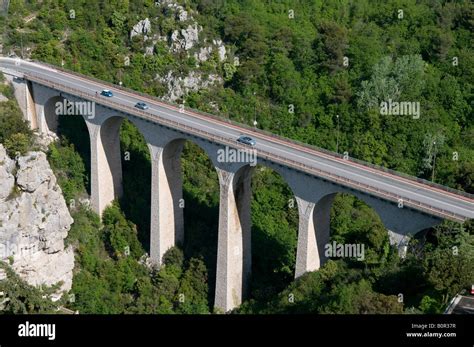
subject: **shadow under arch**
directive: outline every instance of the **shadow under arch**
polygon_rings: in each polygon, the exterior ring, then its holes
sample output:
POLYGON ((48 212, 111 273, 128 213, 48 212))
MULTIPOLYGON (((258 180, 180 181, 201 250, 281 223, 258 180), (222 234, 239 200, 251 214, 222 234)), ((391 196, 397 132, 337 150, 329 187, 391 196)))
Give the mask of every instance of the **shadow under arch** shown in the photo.
POLYGON ((116 172, 114 179, 121 180, 122 193, 119 199, 119 204, 127 219, 137 225, 138 238, 145 250, 149 252, 150 240, 151 170, 150 152, 147 145, 144 137, 133 121, 118 116, 114 116, 107 119, 101 127, 101 131, 117 134, 120 148, 120 172, 116 172))
POLYGON ((377 264, 387 257, 391 250, 389 246, 389 236, 386 228, 376 208, 372 204, 369 198, 365 199, 365 195, 357 195, 344 192, 335 192, 324 196, 316 203, 313 215, 313 222, 315 226, 318 251, 324 263, 328 258, 345 260, 355 267, 362 267, 368 264, 377 264))
POLYGON ((87 194, 90 195, 91 191, 91 164, 90 141, 89 132, 83 115, 77 112, 73 114, 68 114, 65 112, 58 112, 58 108, 59 104, 65 106, 68 100, 61 96, 54 96, 45 103, 44 110, 45 121, 49 131, 56 134, 60 140, 60 144, 64 146, 70 144, 72 144, 82 159, 85 168, 84 177, 85 177, 84 184, 87 194))
MULTIPOLYGON (((208 302, 211 310, 214 301, 217 263, 217 244, 219 220, 219 180, 215 166, 206 150, 196 141, 184 138, 178 138, 171 141, 165 146, 163 154, 163 163, 168 181, 178 181, 178 187, 182 187, 182 194, 184 206, 182 210, 183 216, 184 239, 182 244, 182 248, 186 258, 201 258, 206 267, 208 275, 208 302)), ((180 196, 179 192, 175 196, 180 196)))
POLYGON ((264 300, 276 294, 288 286, 294 278, 295 269, 298 227, 298 208, 293 190, 287 182, 285 176, 280 173, 277 167, 258 164, 253 171, 251 185, 252 189, 251 208, 252 230, 252 274, 250 286, 251 297, 260 300, 264 300))

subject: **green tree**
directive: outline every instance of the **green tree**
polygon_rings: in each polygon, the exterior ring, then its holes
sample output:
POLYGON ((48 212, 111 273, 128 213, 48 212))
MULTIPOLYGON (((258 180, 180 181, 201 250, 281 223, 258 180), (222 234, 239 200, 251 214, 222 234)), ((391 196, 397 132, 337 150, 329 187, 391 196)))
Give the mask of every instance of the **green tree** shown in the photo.
POLYGON ((10 136, 10 137, 5 140, 5 147, 10 156, 11 157, 15 157, 17 153, 23 155, 30 149, 31 145, 31 138, 29 138, 27 134, 21 133, 17 133, 10 136))
POLYGON ((64 304, 64 298, 61 298, 59 301, 53 302, 50 296, 58 290, 60 284, 53 286, 44 286, 40 288, 30 285, 20 278, 11 267, 4 262, 0 262, 0 270, 6 274, 6 279, 0 280, 0 309, 1 313, 14 314, 53 314, 57 312, 57 308, 64 304))

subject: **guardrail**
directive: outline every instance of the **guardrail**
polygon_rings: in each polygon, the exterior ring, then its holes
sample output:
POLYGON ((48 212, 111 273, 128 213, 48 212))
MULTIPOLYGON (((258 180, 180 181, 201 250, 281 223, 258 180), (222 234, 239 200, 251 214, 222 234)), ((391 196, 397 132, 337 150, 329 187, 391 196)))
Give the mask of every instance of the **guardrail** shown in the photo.
MULTIPOLYGON (((292 139, 287 138, 262 129, 255 128, 248 125, 234 121, 227 117, 208 113, 188 107, 184 107, 184 109, 193 113, 238 127, 246 130, 247 132, 260 134, 271 137, 275 139, 294 144, 307 149, 351 162, 396 176, 451 193, 469 198, 474 200, 474 194, 469 193, 452 188, 444 186, 440 184, 390 169, 358 159, 351 157, 344 159, 343 155, 317 146, 311 145, 292 139)), ((68 70, 52 64, 35 61, 33 62, 44 65, 72 75, 93 81, 130 93, 142 96, 142 97, 154 100, 169 107, 179 108, 184 106, 168 101, 164 101, 159 98, 121 86, 76 72, 68 70)))
MULTIPOLYGON (((468 219, 463 216, 416 201, 392 193, 384 190, 380 189, 325 171, 262 150, 258 150, 258 156, 264 159, 278 164, 297 169, 306 173, 320 177, 347 187, 372 193, 371 194, 396 203, 403 202, 403 206, 406 206, 429 213, 429 214, 459 222, 462 222, 468 219)), ((185 130, 190 134, 219 143, 224 144, 243 149, 247 149, 247 147, 233 140, 204 131, 181 123, 176 121, 167 119, 157 115, 151 115, 142 110, 132 107, 119 104, 110 100, 69 87, 25 72, 25 77, 29 80, 46 86, 58 90, 107 106, 119 111, 148 120, 151 122, 162 124, 180 131, 185 130)))

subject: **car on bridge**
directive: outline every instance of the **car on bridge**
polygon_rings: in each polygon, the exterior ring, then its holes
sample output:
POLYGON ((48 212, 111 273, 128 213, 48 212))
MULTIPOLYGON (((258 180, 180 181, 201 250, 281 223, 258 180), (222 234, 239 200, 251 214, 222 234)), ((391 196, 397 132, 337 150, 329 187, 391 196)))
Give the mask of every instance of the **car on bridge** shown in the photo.
POLYGON ((141 109, 141 110, 145 110, 149 108, 149 107, 146 103, 142 102, 137 102, 135 105, 135 107, 141 109))
POLYGON ((103 89, 101 93, 100 93, 102 96, 111 97, 113 96, 113 94, 110 90, 104 89, 104 91, 103 89))
POLYGON ((256 145, 256 141, 250 137, 249 136, 241 135, 237 140, 237 142, 247 145, 251 146, 255 146, 256 145))

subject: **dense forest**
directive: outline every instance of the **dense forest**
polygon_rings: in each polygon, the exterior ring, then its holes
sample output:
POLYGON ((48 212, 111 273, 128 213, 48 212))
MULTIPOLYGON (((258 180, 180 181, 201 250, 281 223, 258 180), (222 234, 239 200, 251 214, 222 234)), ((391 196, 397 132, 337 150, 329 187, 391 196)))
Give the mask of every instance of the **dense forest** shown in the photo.
MULTIPOLYGON (((474 5, 468 1, 403 0, 381 1, 261 1, 214 0, 178 1, 203 28, 201 35, 211 40, 221 38, 228 49, 225 61, 214 55, 207 61, 198 63, 191 52, 172 52, 165 42, 150 43, 151 39, 138 35, 131 38, 130 31, 139 20, 150 18, 153 31, 165 37, 189 23, 178 21, 172 12, 150 0, 50 0, 38 1, 11 0, 8 15, 1 16, 3 55, 12 53, 59 66, 160 97, 167 95, 167 84, 155 77, 172 72, 184 74, 194 70, 222 76, 223 82, 185 94, 175 102, 251 125, 277 134, 426 179, 474 194, 474 119, 472 34, 474 23, 474 5), (418 102, 421 116, 380 114, 379 103, 390 99, 418 102), (153 54, 145 54, 148 45, 153 44, 153 54), (131 64, 123 64, 126 56, 131 64)), ((358 243, 366 245, 365 260, 331 259, 319 270, 294 280, 298 215, 290 188, 276 172, 259 165, 252 178, 252 275, 249 298, 234 313, 442 313, 451 297, 474 282, 474 223, 459 225, 449 222, 418 234, 412 239, 405 258, 399 258, 397 249, 389 244, 388 234, 374 210, 353 196, 338 195, 331 210, 331 239, 341 243, 358 243)), ((218 221, 218 182, 216 172, 204 152, 196 145, 187 141, 182 157, 185 210, 185 243, 166 252, 162 268, 151 268, 145 264, 149 241, 150 161, 145 141, 133 124, 125 121, 121 129, 121 150, 130 154, 130 160, 123 160, 124 197, 106 210, 101 218, 79 204, 70 210, 75 220, 67 240, 76 249, 76 266, 72 290, 75 300, 64 305, 82 313, 213 313, 218 221)), ((84 198, 89 190, 89 143, 84 122, 78 117, 60 119, 60 140, 49 146, 48 157, 67 201, 84 198)), ((13 99, 0 104, 0 140, 11 153, 24 152, 32 147, 31 135, 13 99)), ((17 293, 7 281, 0 289, 20 298, 39 297, 35 289, 24 286, 17 293)), ((17 304, 11 312, 48 311, 49 306, 41 302, 36 305, 17 304)), ((12 90, 2 85, 0 92, 12 99, 12 90)))

